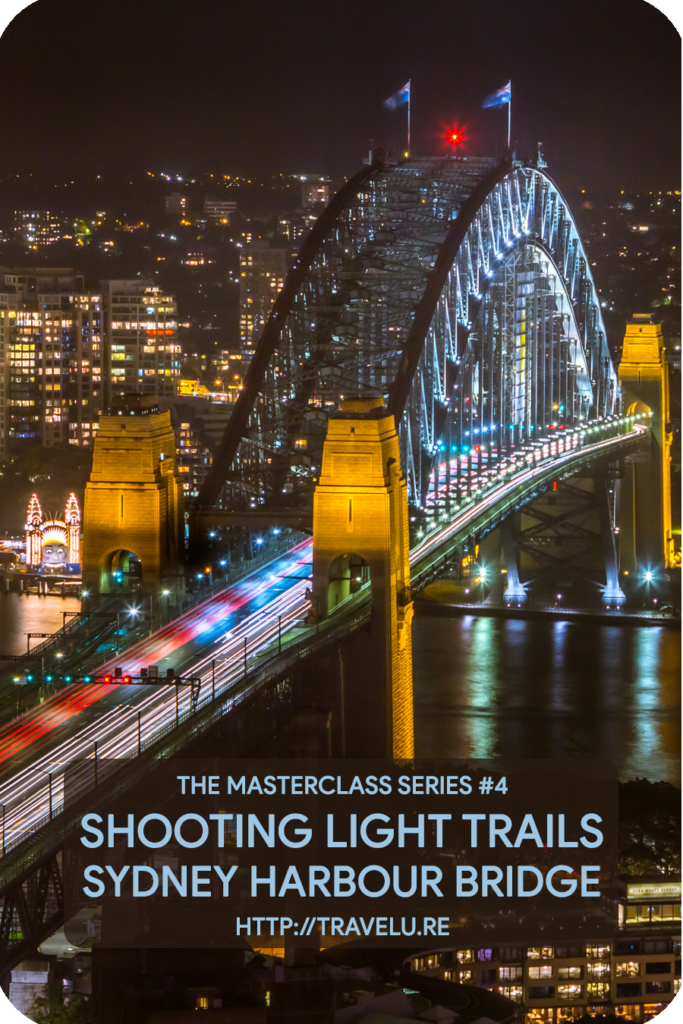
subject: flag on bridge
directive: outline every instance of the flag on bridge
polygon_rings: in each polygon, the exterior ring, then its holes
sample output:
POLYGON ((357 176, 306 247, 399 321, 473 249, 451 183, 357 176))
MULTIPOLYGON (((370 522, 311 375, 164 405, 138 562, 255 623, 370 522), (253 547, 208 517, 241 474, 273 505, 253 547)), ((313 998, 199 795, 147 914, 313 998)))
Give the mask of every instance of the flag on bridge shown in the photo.
POLYGON ((410 130, 411 108, 411 80, 407 80, 409 81, 396 93, 384 101, 384 107, 390 110, 395 110, 404 104, 407 104, 407 148, 404 156, 408 157, 410 152, 410 130))
POLYGON ((410 80, 401 89, 389 98, 384 101, 384 107, 391 110, 394 110, 405 103, 409 103, 410 99, 410 80))
POLYGON ((483 108, 496 107, 502 106, 511 102, 511 80, 503 87, 486 97, 482 105, 483 108))

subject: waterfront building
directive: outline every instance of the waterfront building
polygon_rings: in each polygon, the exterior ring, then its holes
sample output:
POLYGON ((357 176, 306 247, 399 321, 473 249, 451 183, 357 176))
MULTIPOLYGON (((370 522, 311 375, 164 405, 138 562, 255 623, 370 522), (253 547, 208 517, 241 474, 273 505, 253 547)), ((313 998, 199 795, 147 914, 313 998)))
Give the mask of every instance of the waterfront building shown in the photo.
POLYGON ((26 564, 33 567, 40 567, 50 570, 57 570, 67 568, 80 570, 80 550, 81 514, 76 495, 71 493, 67 501, 63 518, 46 518, 42 510, 37 494, 33 493, 29 502, 26 519, 26 564))
POLYGON ((527 1024, 568 1024, 588 1014, 613 1014, 625 1023, 651 1021, 661 1012, 681 988, 681 879, 658 877, 622 878, 617 909, 620 934, 613 940, 573 941, 565 920, 560 937, 551 940, 552 928, 546 927, 547 944, 530 946, 507 939, 496 943, 494 927, 488 944, 471 942, 414 953, 403 963, 407 969, 463 985, 474 985, 506 996, 524 1006, 527 1024))
POLYGON ((276 297, 284 283, 288 267, 290 252, 288 248, 271 246, 270 241, 261 239, 246 244, 240 251, 240 335, 242 351, 250 355, 264 326, 276 297))

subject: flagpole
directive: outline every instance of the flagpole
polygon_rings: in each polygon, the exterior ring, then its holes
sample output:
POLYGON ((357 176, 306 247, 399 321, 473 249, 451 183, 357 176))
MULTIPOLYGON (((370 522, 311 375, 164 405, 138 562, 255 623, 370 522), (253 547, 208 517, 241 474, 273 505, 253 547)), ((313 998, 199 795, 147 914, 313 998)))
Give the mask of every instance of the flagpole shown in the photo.
POLYGON ((408 110, 407 133, 407 146, 408 156, 410 156, 410 146, 411 124, 411 96, 412 90, 411 83, 411 79, 409 79, 408 86, 408 110))
POLYGON ((511 79, 509 84, 510 88, 510 94, 508 104, 508 152, 512 153, 511 152, 511 98, 512 94, 511 79))

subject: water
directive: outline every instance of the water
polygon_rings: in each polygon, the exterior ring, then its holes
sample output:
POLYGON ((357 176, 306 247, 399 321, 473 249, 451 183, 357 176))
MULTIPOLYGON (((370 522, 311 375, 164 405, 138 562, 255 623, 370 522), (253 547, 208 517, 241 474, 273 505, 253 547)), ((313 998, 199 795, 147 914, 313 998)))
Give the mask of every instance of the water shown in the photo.
MULTIPOLYGON (((417 614, 413 626, 416 735, 417 756, 510 757, 603 757, 616 763, 622 779, 644 777, 680 784, 680 632, 658 627, 615 627, 594 623, 417 614)), ((0 592, 0 653, 18 654, 26 652, 26 632, 54 632, 62 627, 62 611, 79 611, 79 599, 0 592)), ((13 662, 0 663, 0 671, 13 669, 13 662)))
MULTIPOLYGON (((57 596, 30 594, 31 595, 0 591, 0 654, 22 654, 26 652, 27 632, 54 633, 63 627, 63 611, 79 612, 80 608, 80 600, 76 597, 61 598, 57 596)), ((0 672, 10 669, 13 663, 0 661, 0 672)), ((44 642, 37 638, 31 641, 31 648, 44 642)))
POLYGON ((623 780, 640 777, 680 784, 680 631, 655 627, 614 627, 591 622, 579 623, 466 616, 418 615, 413 626, 416 735, 416 756, 511 757, 600 757, 615 763, 623 780))

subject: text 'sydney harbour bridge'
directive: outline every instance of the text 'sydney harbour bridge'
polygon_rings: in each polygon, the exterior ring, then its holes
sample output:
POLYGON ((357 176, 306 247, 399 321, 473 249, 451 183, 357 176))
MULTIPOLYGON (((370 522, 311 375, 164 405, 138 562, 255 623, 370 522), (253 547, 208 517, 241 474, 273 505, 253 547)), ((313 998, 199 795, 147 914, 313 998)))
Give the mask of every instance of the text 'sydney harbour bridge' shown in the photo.
MULTIPOLYGON (((85 502, 83 555, 84 615, 63 637, 61 688, 51 687, 43 659, 39 701, 0 731, 2 833, 0 947, 5 973, 60 925, 63 911, 61 846, 83 807, 139 780, 148 758, 206 749, 211 736, 224 756, 277 750, 272 737, 288 730, 289 755, 413 756, 411 618, 413 589, 436 577, 445 564, 481 543, 505 561, 507 603, 522 604, 519 559, 534 530, 519 530, 520 512, 561 486, 582 511, 582 537, 591 514, 596 520, 604 603, 613 608, 624 602, 613 535, 619 527, 621 573, 671 564, 667 374, 660 328, 644 315, 629 323, 619 367, 610 354, 590 267, 570 211, 543 164, 475 159, 411 159, 395 165, 378 155, 334 196, 306 239, 264 329, 223 441, 190 519, 194 557, 201 559, 204 540, 242 529, 270 529, 289 541, 206 597, 180 601, 184 513, 170 417, 148 402, 122 404, 102 418, 85 502), (93 610, 127 573, 131 557, 140 562, 145 594, 175 603, 176 618, 118 654, 122 614, 98 635, 93 610), (82 760, 81 787, 64 800, 64 764, 82 760)), ((536 515, 537 530, 556 537, 569 517, 566 501, 560 518, 536 515)))

